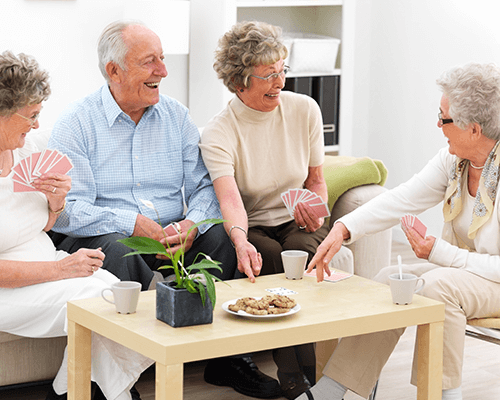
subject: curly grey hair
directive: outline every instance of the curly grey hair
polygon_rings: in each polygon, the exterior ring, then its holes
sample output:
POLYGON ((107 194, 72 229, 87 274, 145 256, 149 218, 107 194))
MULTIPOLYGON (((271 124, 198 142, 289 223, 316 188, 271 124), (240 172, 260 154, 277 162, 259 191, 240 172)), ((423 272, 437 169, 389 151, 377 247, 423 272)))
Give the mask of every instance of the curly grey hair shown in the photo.
POLYGON ((34 57, 21 53, 16 56, 10 51, 4 51, 0 56, 0 116, 11 116, 23 107, 38 104, 47 99, 51 93, 48 73, 40 68, 38 63, 34 57))
POLYGON ((219 40, 218 47, 215 52, 215 61, 213 66, 219 78, 230 91, 234 94, 239 88, 246 87, 250 87, 250 75, 253 73, 254 67, 261 65, 269 65, 287 57, 288 51, 281 38, 282 28, 262 22, 253 21, 249 22, 241 22, 233 26, 230 31, 224 34, 219 40))
POLYGON ((123 39, 122 33, 128 26, 135 25, 145 26, 145 24, 140 21, 134 20, 118 20, 107 25, 101 34, 98 43, 98 63, 101 73, 109 84, 110 79, 106 71, 106 65, 110 62, 114 62, 119 65, 122 70, 127 70, 125 60, 126 55, 128 51, 128 48, 123 39))
POLYGON ((471 63, 466 65, 453 68, 443 74, 437 81, 444 95, 447 96, 449 103, 449 113, 455 124, 459 128, 464 129, 473 123, 477 123, 481 126, 483 134, 490 139, 496 140, 500 140, 500 69, 494 64, 487 64, 471 63))

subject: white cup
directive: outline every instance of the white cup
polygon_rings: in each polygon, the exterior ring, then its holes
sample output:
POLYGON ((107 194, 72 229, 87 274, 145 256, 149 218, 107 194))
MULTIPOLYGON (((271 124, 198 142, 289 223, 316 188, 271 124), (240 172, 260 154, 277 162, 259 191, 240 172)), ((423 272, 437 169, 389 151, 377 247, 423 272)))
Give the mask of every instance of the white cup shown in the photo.
POLYGON ((392 299, 395 304, 409 304, 412 302, 413 294, 418 293, 423 289, 425 285, 425 281, 424 279, 413 274, 405 273, 401 274, 403 279, 400 279, 400 273, 396 273, 389 276, 390 287, 392 296, 392 299), (418 282, 421 281, 421 285, 417 288, 418 282))
POLYGON ((111 288, 106 288, 102 290, 101 294, 104 300, 112 304, 115 304, 117 312, 123 314, 131 314, 136 312, 139 296, 141 289, 142 285, 138 282, 130 281, 120 281, 122 282, 117 282, 112 285, 111 288), (106 291, 110 291, 113 295, 114 301, 110 300, 104 296, 106 291))
POLYGON ((288 279, 294 279, 292 280, 302 279, 305 270, 306 264, 308 257, 308 253, 304 251, 298 250, 287 250, 281 252, 281 255, 285 273, 285 277, 288 279))

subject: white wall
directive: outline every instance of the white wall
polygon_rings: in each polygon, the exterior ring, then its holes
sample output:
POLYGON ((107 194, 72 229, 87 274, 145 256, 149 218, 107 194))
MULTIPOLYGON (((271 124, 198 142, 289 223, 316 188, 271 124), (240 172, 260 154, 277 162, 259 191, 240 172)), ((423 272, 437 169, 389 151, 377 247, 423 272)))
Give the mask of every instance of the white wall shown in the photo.
MULTIPOLYGON (((355 56, 354 131, 353 155, 358 156, 366 155, 383 161, 389 170, 389 176, 386 187, 391 188, 405 181, 422 168, 425 164, 446 142, 437 124, 437 116, 441 94, 435 82, 441 73, 453 66, 473 62, 493 62, 500 65, 500 3, 496 0, 403 0, 357 0, 356 52, 355 56)), ((422 218, 429 228, 429 234, 440 235, 442 227, 441 205, 423 214, 422 218)))
MULTIPOLYGON (((141 3, 146 11, 152 4, 161 2, 159 16, 166 22, 162 25, 173 30, 170 36, 167 31, 161 38, 164 50, 169 51, 172 44, 185 43, 185 50, 179 50, 174 46, 173 52, 186 54, 165 55, 169 76, 162 81, 160 91, 176 98, 184 104, 188 105, 187 96, 188 57, 187 55, 189 11, 189 2, 169 0, 94 0, 4 0, 0 16, 0 52, 11 49, 15 54, 23 52, 34 56, 43 68, 47 70, 51 77, 52 95, 46 103, 40 118, 41 128, 52 126, 62 109, 70 102, 85 96, 105 84, 97 66, 97 43, 100 33, 107 24, 115 20, 137 15, 134 5, 141 3), (178 28, 171 25, 175 20, 184 25, 178 28), (181 7, 181 11, 173 13, 168 12, 170 6, 177 10, 181 7)), ((142 20, 151 26, 151 22, 141 17, 142 20)))

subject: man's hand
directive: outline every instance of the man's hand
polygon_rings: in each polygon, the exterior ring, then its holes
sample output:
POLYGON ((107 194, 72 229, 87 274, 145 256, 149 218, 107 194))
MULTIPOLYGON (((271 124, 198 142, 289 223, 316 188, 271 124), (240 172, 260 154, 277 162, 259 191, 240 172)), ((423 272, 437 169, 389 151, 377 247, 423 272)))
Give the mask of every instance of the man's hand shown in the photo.
POLYGON ((135 226, 133 231, 132 236, 147 237, 156 240, 161 240, 164 236, 163 231, 160 225, 156 222, 141 214, 138 214, 136 220, 135 226))
MULTIPOLYGON (((193 229, 189 234, 187 233, 189 229, 195 223, 190 220, 183 220, 177 223, 177 229, 179 230, 179 234, 169 235, 165 237, 163 232, 160 241, 166 248, 169 253, 173 255, 183 244, 184 246, 184 251, 187 252, 191 247, 196 237, 198 232, 197 228, 193 229)), ((167 259, 167 257, 161 255, 157 255, 157 258, 162 259, 167 259)))

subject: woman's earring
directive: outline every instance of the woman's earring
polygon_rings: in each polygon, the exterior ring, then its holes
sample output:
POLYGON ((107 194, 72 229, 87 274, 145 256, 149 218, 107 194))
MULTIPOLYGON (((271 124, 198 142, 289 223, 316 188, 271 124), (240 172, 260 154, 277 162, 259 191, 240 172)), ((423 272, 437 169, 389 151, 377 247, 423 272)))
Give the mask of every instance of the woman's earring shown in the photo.
POLYGON ((244 89, 240 89, 240 92, 244 92, 244 89))

